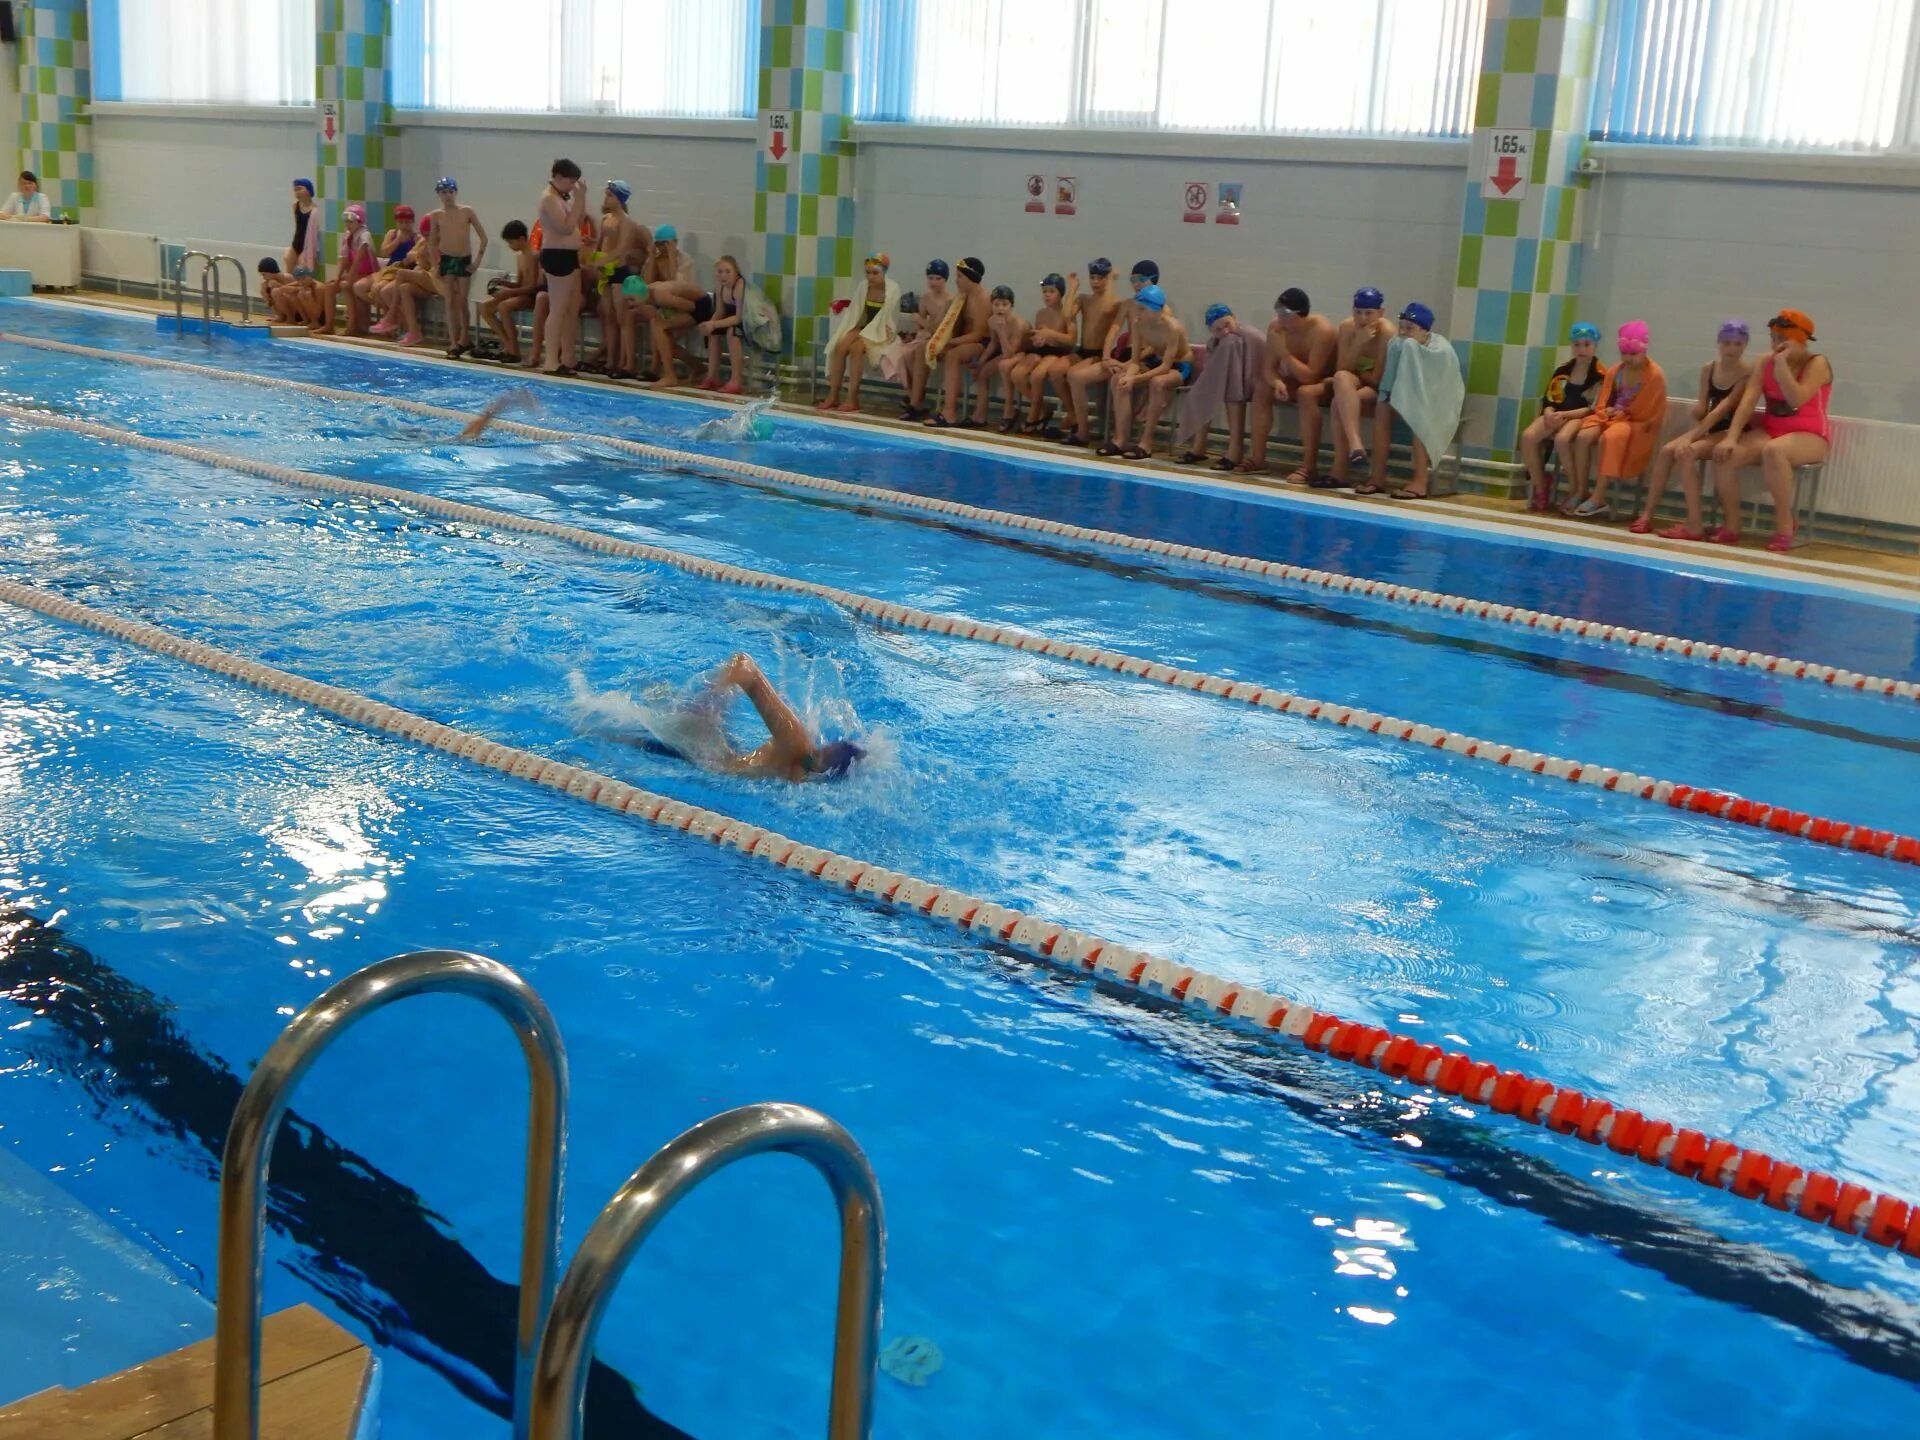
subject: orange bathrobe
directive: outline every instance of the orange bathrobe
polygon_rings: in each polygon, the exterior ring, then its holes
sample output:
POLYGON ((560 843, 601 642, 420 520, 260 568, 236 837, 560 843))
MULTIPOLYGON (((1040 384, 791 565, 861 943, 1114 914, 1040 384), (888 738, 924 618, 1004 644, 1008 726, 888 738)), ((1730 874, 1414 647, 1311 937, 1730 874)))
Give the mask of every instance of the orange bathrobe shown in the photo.
POLYGON ((1599 476, 1612 481, 1641 475, 1650 463, 1664 424, 1667 405, 1667 387, 1662 369, 1649 358, 1642 373, 1639 391, 1626 406, 1626 418, 1611 418, 1605 414, 1614 404, 1615 388, 1627 371, 1624 361, 1608 372, 1595 404, 1595 413, 1586 418, 1581 428, 1598 432, 1600 453, 1599 476))

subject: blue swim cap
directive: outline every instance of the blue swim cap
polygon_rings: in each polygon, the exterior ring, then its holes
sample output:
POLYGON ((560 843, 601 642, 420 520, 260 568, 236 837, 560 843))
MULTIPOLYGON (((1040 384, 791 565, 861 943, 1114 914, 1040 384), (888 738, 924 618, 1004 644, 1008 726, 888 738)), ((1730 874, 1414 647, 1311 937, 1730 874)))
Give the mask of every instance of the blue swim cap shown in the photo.
POLYGON ((624 205, 630 201, 632 192, 630 185, 623 181, 613 180, 606 183, 605 190, 612 192, 624 205))
POLYGON ((1155 312, 1164 309, 1166 298, 1162 289, 1156 284, 1149 284, 1139 291, 1135 298, 1138 303, 1155 312))
POLYGON ((293 186, 306 189, 310 199, 315 193, 314 181, 307 178, 297 178, 292 181, 293 186))
POLYGON ((1095 276, 1110 274, 1113 268, 1111 260, 1105 257, 1099 257, 1090 262, 1088 266, 1089 274, 1095 276))
POLYGON ((944 279, 950 278, 950 267, 944 259, 933 259, 927 263, 925 274, 930 275, 937 275, 944 279))
POLYGON ((1384 309, 1384 296, 1382 291, 1373 287, 1366 287, 1354 292, 1353 309, 1384 309))
POLYGON ((1569 333, 1570 342, 1589 341, 1599 343, 1602 337, 1600 329, 1594 324, 1587 322, 1580 322, 1573 325, 1569 333))
POLYGON ((664 223, 655 228, 653 239, 657 242, 677 242, 677 229, 672 223, 664 223))
POLYGON ((1434 323, 1434 312, 1425 304, 1417 301, 1408 303, 1400 313, 1398 318, 1413 324, 1419 328, 1431 331, 1434 323))
POLYGON ((1053 288, 1065 294, 1066 286, 1064 279, 1057 272, 1048 274, 1040 283, 1042 289, 1053 288))
POLYGON ((867 754, 862 747, 852 741, 838 740, 820 746, 808 767, 811 772, 830 778, 843 778, 853 764, 867 754))
POLYGON ((436 182, 435 189, 436 193, 448 191, 457 191, 459 187, 456 180, 451 176, 443 176, 436 182))
POLYGON ((1209 306, 1205 312, 1205 324, 1209 328, 1222 317, 1229 316, 1233 314, 1230 306, 1222 303, 1216 303, 1209 306))

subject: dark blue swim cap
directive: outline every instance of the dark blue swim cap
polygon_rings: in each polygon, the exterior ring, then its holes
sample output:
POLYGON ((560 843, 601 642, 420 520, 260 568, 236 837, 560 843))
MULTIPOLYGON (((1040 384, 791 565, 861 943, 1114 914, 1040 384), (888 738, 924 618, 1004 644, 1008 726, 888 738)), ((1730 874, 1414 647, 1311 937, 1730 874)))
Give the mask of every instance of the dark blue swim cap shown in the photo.
POLYGON ((1099 257, 1090 262, 1088 268, 1090 275, 1096 276, 1110 274, 1113 268, 1111 260, 1105 257, 1099 257))
POLYGON ((1157 264, 1148 258, 1135 262, 1130 273, 1135 277, 1144 277, 1150 282, 1157 282, 1160 278, 1160 270, 1157 264))
POLYGON ((926 275, 937 275, 941 278, 946 279, 950 278, 950 269, 948 263, 943 259, 935 259, 930 261, 926 267, 926 275))
POLYGON ((824 744, 816 751, 811 768, 813 772, 829 778, 840 778, 845 776, 852 764, 865 756, 866 752, 860 745, 848 740, 839 740, 824 744))

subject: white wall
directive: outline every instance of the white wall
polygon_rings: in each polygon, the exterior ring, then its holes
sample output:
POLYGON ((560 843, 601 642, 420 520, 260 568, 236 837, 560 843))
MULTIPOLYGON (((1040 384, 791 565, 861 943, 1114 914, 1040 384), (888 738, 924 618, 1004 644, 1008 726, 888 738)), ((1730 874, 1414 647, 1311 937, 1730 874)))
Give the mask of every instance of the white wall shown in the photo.
POLYGON ((1141 136, 1105 144, 1105 137, 1075 136, 1101 149, 984 148, 977 132, 908 139, 903 127, 863 126, 859 132, 860 240, 866 250, 887 250, 901 283, 916 282, 929 258, 981 257, 988 284, 1009 283, 1027 315, 1037 305, 1039 280, 1050 271, 1085 273, 1086 262, 1103 254, 1114 262, 1119 280, 1138 259, 1153 258, 1179 314, 1196 330, 1206 306, 1221 299, 1250 321, 1265 324, 1279 291, 1294 284, 1308 290, 1316 307, 1336 316, 1347 311, 1353 290, 1368 283, 1382 287, 1393 306, 1421 298, 1446 315, 1454 287, 1464 186, 1465 145, 1350 142, 1349 159, 1328 142, 1208 140, 1201 137, 1141 136), (1183 222, 1184 190, 1190 181, 1244 183, 1243 217, 1238 226, 1183 222), (1077 215, 1025 214, 1028 174, 1078 178, 1077 215), (1175 153, 1126 153, 1122 147, 1170 150, 1175 153))
POLYGON ((1580 314, 1611 326, 1630 318, 1646 318, 1654 329, 1654 349, 1677 393, 1692 394, 1697 367, 1711 357, 1717 328, 1725 317, 1744 317, 1764 345, 1764 322, 1784 306, 1806 310, 1817 323, 1820 350, 1829 354, 1837 374, 1832 406, 1837 414, 1910 423, 1920 417, 1920 370, 1909 347, 1908 299, 1920 291, 1920 189, 1909 184, 1808 183, 1782 162, 1774 174, 1716 175, 1611 172, 1589 202, 1587 259, 1580 314))
POLYGON ((103 228, 152 233, 170 241, 192 239, 255 243, 283 249, 291 234, 291 180, 297 176, 311 176, 314 168, 314 130, 310 113, 272 120, 156 115, 144 109, 130 113, 104 107, 96 111, 92 124, 96 180, 93 223, 103 228))

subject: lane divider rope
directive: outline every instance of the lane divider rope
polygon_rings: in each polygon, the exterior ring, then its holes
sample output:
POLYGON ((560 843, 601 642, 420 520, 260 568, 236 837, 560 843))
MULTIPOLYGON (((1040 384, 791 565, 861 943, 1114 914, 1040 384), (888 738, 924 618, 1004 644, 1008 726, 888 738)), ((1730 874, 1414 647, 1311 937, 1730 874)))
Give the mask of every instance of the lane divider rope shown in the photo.
MULTIPOLYGON (((592 436, 594 442, 654 461, 944 515, 1011 529, 1031 531, 1251 575, 1306 588, 1345 593, 1467 618, 1556 634, 1667 656, 1742 667, 1846 690, 1920 701, 1920 683, 1858 673, 1847 669, 1635 628, 1588 620, 1181 543, 1148 538, 903 491, 848 482, 610 436, 592 436)), ((156 357, 111 351, 1 331, 0 341, 109 361, 165 369, 313 395, 321 398, 390 407, 427 417, 466 423, 472 414, 418 401, 156 357)), ((543 442, 579 443, 580 434, 498 418, 492 427, 543 442)))
POLYGON ((1920 866, 1920 838, 1817 816, 1718 791, 1540 753, 1358 708, 1304 697, 1277 688, 1152 661, 1127 652, 1050 637, 1037 632, 920 609, 821 584, 708 559, 583 528, 353 478, 306 471, 42 411, 0 404, 0 418, 178 457, 303 488, 378 500, 483 527, 555 539, 593 552, 663 564, 701 578, 762 590, 821 599, 882 625, 986 642, 1144 679, 1238 703, 1331 724, 1530 773, 1607 790, 1671 808, 1920 866))
POLYGON ((1343 1017, 1034 915, 836 852, 561 761, 440 723, 350 690, 326 684, 12 581, 0 580, 0 601, 87 629, 297 702, 364 728, 393 735, 629 817, 709 841, 836 890, 930 918, 1057 968, 1171 1002, 1187 1013, 1265 1035, 1296 1040, 1309 1050, 1522 1121, 1878 1245, 1920 1257, 1920 1205, 1587 1095, 1582 1091, 1343 1017))

